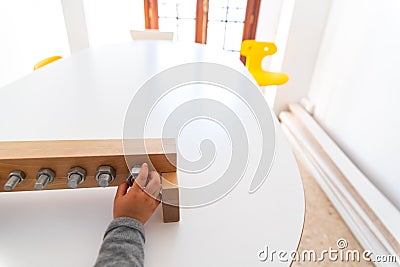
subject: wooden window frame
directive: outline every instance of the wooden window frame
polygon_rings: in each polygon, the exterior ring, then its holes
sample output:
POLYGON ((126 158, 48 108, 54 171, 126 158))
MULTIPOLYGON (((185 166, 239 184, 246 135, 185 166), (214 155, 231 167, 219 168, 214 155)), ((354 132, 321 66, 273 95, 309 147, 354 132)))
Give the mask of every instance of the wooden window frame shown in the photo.
POLYGON ((208 15, 209 1, 210 0, 197 0, 196 15, 196 35, 195 42, 197 43, 206 44, 207 40, 208 15))
POLYGON ((145 24, 145 28, 148 29, 154 29, 158 30, 159 29, 158 18, 158 1, 156 0, 144 0, 144 6, 145 24))
MULTIPOLYGON (((242 41, 247 40, 255 40, 256 33, 258 22, 259 12, 261 1, 262 0, 248 0, 247 3, 245 19, 244 24, 243 34, 242 41)), ((244 65, 246 62, 246 58, 242 55, 241 54, 240 59, 243 63, 244 65)))
MULTIPOLYGON (((261 0, 247 0, 246 12, 245 16, 242 40, 255 39, 258 21, 261 0)), ((198 43, 206 44, 207 40, 208 15, 209 7, 209 0, 197 0, 196 9, 196 27, 195 42, 198 43)), ((158 19, 158 0, 144 0, 145 25, 146 29, 159 29, 158 19)), ((241 59, 244 63, 244 59, 242 56, 241 59)))
POLYGON ((256 35, 257 26, 258 22, 259 12, 261 0, 248 0, 247 3, 245 19, 244 24, 243 35, 242 40, 254 40, 256 35))

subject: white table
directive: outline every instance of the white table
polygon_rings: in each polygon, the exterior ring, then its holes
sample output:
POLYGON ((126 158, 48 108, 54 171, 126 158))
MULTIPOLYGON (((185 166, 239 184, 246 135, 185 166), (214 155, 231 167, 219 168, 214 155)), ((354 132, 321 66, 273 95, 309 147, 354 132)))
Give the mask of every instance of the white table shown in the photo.
MULTIPOLYGON (((130 101, 138 89, 148 78, 169 67, 184 63, 199 61, 212 62, 228 65, 250 76, 238 60, 200 45, 178 44, 167 42, 147 42, 143 41, 84 50, 72 56, 53 63, 7 86, 0 89, 0 141, 21 140, 110 139, 122 138, 124 117, 130 101)), ((162 224, 159 208, 146 226, 146 266, 251 266, 278 265, 288 266, 291 262, 271 261, 261 262, 258 258, 258 252, 267 246, 271 250, 293 251, 297 248, 302 231, 304 215, 304 198, 302 184, 294 158, 276 120, 276 143, 275 160, 266 181, 255 194, 249 194, 248 189, 252 176, 251 171, 246 172, 242 180, 227 196, 212 204, 199 208, 181 210, 181 223, 162 224)), ((0 194, 0 266, 91 266, 95 261, 104 231, 112 218, 112 207, 115 187, 104 189, 91 189, 4 193, 0 194)), ((184 155, 194 159, 198 156, 198 140, 208 135, 221 144, 220 164, 229 156, 222 131, 213 125, 198 121, 177 142, 184 155)), ((207 90, 197 93, 196 86, 189 87, 183 97, 201 97, 208 94, 207 90)), ((199 182, 180 174, 180 182, 189 184, 199 182)), ((232 99, 231 105, 239 114, 242 108, 232 99)), ((258 140, 250 140, 256 147, 258 140)), ((211 176, 201 178, 212 180, 211 176)))

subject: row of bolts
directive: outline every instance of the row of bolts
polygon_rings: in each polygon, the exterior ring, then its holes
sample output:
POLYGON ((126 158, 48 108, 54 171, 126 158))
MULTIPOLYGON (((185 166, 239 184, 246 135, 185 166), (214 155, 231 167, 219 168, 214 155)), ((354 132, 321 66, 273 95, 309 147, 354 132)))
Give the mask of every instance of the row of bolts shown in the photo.
MULTIPOLYGON (((103 165, 98 168, 95 177, 97 182, 100 187, 108 187, 114 180, 116 176, 116 170, 111 166, 107 165, 103 165)), ((78 185, 84 182, 86 177, 86 169, 77 166, 70 169, 67 175, 68 187, 74 189, 78 188, 78 185)), ((34 190, 43 190, 47 184, 53 182, 56 174, 52 169, 48 168, 43 168, 38 171, 36 178, 36 182, 34 186, 34 190)), ((26 176, 24 172, 20 170, 15 170, 10 173, 7 181, 3 187, 5 191, 12 191, 20 183, 24 180, 26 176)), ((135 165, 131 170, 126 179, 126 180, 131 186, 138 175, 140 171, 141 165, 135 165)))

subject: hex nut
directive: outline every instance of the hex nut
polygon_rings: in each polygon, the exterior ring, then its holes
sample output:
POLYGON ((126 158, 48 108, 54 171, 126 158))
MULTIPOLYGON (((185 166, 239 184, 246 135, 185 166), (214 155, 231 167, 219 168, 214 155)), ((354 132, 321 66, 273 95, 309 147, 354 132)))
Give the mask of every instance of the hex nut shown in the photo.
POLYGON ((100 181, 99 180, 100 175, 105 174, 109 175, 110 179, 109 178, 109 183, 112 183, 114 181, 116 174, 116 173, 115 169, 111 166, 105 165, 101 165, 103 166, 98 167, 97 172, 95 176, 96 181, 100 181))
POLYGON ((45 175, 49 177, 48 183, 50 183, 54 180, 55 176, 55 172, 52 170, 48 168, 42 168, 44 169, 40 169, 37 174, 37 178, 38 180, 41 175, 45 175))
POLYGON ((25 179, 26 177, 25 173, 23 171, 19 170, 15 170, 13 171, 9 174, 8 179, 9 179, 13 176, 15 176, 19 178, 20 180, 21 181, 25 179))
POLYGON ((128 174, 126 178, 126 183, 127 181, 129 185, 132 186, 141 169, 141 165, 140 164, 138 165, 134 165, 131 169, 131 170, 128 174))

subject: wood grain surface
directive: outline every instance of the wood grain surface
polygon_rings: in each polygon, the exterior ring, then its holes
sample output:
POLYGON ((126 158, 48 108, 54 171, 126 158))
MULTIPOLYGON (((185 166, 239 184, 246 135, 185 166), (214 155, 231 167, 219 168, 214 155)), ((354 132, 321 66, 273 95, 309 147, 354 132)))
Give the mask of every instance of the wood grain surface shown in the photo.
POLYGON ((87 176, 84 182, 78 186, 81 188, 98 187, 95 177, 97 169, 100 165, 109 165, 116 169, 116 177, 111 186, 120 184, 125 180, 128 173, 128 167, 145 162, 148 163, 150 168, 156 170, 160 173, 176 172, 176 151, 174 139, 133 139, 128 141, 116 140, 80 140, 58 141, 44 141, 0 142, 0 192, 4 192, 3 187, 8 178, 9 173, 15 170, 20 170, 26 173, 26 179, 16 186, 13 191, 29 191, 34 190, 34 186, 38 170, 42 168, 51 168, 56 174, 54 181, 46 186, 45 190, 58 189, 67 189, 67 175, 70 168, 77 166, 84 168, 87 172, 87 176))

